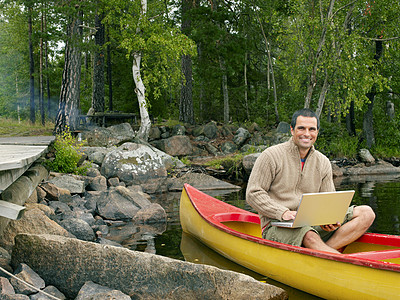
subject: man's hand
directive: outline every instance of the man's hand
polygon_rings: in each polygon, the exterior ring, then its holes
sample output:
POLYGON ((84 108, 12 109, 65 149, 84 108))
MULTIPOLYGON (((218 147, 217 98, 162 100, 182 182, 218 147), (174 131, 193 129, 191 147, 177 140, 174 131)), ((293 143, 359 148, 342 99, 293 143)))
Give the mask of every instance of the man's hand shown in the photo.
POLYGON ((339 228, 340 226, 341 228, 341 224, 339 222, 335 224, 321 225, 319 226, 325 231, 330 232, 335 230, 339 228))
POLYGON ((297 211, 289 211, 291 210, 286 211, 284 214, 283 212, 282 219, 288 221, 286 220, 291 220, 295 219, 295 217, 297 213, 297 211))

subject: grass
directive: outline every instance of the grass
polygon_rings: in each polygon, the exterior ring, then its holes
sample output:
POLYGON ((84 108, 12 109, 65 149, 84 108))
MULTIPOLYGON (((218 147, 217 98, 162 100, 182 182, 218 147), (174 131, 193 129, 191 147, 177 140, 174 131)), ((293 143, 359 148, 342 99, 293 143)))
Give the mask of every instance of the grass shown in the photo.
POLYGON ((44 126, 38 121, 34 124, 28 121, 24 121, 18 122, 18 120, 7 118, 0 117, 0 136, 3 137, 27 136, 47 136, 51 135, 54 128, 54 123, 48 121, 44 126))

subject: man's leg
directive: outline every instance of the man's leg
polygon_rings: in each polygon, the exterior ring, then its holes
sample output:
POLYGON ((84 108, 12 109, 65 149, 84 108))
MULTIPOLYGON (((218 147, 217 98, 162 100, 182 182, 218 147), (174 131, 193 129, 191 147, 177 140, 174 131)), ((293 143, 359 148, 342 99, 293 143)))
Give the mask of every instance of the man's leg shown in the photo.
POLYGON ((351 243, 361 237, 372 224, 375 218, 375 214, 371 208, 371 207, 364 205, 354 207, 353 218, 338 229, 336 231, 330 239, 326 243, 326 245, 334 249, 339 249, 351 243))
POLYGON ((316 250, 324 251, 329 252, 340 254, 340 252, 324 243, 320 236, 315 231, 309 230, 304 236, 303 241, 303 245, 304 247, 316 250))
POLYGON ((351 243, 359 238, 371 225, 375 219, 375 215, 372 209, 368 206, 363 205, 354 207, 353 214, 353 218, 338 229, 335 232, 329 240, 325 243, 317 233, 313 231, 308 231, 303 239, 303 246, 307 248, 318 250, 331 252, 336 253, 341 253, 337 250, 351 243))

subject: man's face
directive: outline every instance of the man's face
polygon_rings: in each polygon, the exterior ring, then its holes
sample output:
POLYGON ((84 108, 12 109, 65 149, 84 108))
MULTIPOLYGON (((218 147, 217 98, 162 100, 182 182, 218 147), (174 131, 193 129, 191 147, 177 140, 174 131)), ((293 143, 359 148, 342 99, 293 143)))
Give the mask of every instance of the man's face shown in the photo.
POLYGON ((296 125, 294 129, 291 126, 291 135, 292 133, 294 143, 299 147, 300 151, 304 150, 308 151, 315 142, 317 138, 318 134, 317 119, 314 117, 310 117, 298 116, 296 121, 296 125))

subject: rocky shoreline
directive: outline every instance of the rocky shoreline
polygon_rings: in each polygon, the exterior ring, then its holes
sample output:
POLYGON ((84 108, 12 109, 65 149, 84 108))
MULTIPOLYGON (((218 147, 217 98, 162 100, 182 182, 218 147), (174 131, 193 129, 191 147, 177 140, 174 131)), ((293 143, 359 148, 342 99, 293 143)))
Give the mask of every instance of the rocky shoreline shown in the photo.
MULTIPOLYGON (((84 269, 103 252, 104 260, 109 260, 111 255, 116 262, 126 254, 120 244, 108 239, 110 225, 120 222, 131 221, 139 233, 145 227, 142 233, 160 234, 164 231, 167 223, 166 213, 162 205, 151 202, 151 195, 156 193, 181 190, 185 182, 205 191, 215 189, 238 189, 239 187, 210 176, 205 168, 192 169, 186 166, 179 158, 186 157, 217 157, 251 149, 258 152, 244 156, 242 166, 246 174, 250 174, 253 165, 260 152, 271 145, 288 139, 288 124, 281 124, 276 131, 267 136, 261 134, 255 124, 252 129, 221 127, 212 122, 200 128, 188 129, 180 125, 169 128, 153 128, 150 137, 150 143, 137 142, 132 127, 127 123, 105 128, 98 127, 82 132, 82 136, 90 146, 83 148, 82 164, 91 164, 86 176, 51 173, 47 180, 41 183, 26 202, 26 213, 22 219, 10 222, 0 238, 0 266, 6 270, 61 299, 131 299, 183 299, 189 295, 203 296, 207 298, 212 291, 218 295, 215 299, 225 299, 229 293, 229 298, 245 299, 249 284, 259 292, 259 299, 283 299, 287 296, 284 291, 256 281, 250 277, 241 274, 233 275, 209 266, 198 266, 157 256, 147 257, 154 254, 154 249, 146 249, 147 253, 134 251, 137 261, 143 260, 148 262, 147 280, 157 282, 154 286, 138 278, 144 267, 138 263, 128 266, 96 261, 100 268, 94 273, 84 269), (101 277, 101 267, 114 276, 124 267, 133 279, 124 283, 101 277), (182 276, 173 282, 165 280, 165 274, 153 271, 161 264, 169 265, 168 271, 182 276), (211 272, 215 285, 202 292, 201 285, 209 284, 211 272), (224 285, 222 279, 226 280, 227 276, 238 283, 235 287, 229 286, 229 281, 224 285), (63 255, 52 252, 52 248, 64 250, 69 245, 68 251, 63 255), (89 273, 78 276, 79 280, 68 279, 74 272, 89 273), (186 272, 197 276, 198 284, 193 284, 186 272), (173 292, 178 285, 181 293, 173 292), (92 252, 84 251, 93 248, 92 252)), ((370 176, 374 174, 400 174, 400 168, 388 162, 376 160, 366 151, 362 151, 359 162, 332 161, 335 181, 357 176, 370 176)), ((19 287, 13 278, 0 276, 0 299, 49 299, 33 290, 19 287)), ((94 264, 90 270, 98 268, 94 264)), ((51 159, 52 153, 47 154, 51 159)))

